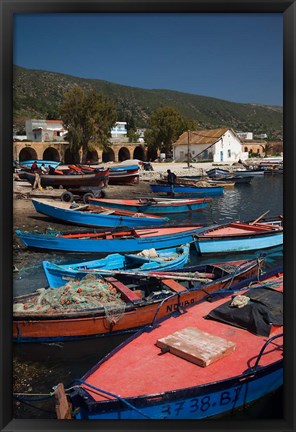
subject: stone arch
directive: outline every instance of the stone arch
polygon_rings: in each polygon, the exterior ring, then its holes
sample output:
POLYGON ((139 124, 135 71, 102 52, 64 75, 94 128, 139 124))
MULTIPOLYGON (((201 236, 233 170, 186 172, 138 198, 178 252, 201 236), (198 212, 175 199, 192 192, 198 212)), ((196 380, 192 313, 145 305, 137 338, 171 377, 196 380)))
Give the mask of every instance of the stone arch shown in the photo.
POLYGON ((133 154, 133 158, 136 159, 140 159, 138 160, 144 161, 145 159, 145 154, 144 149, 140 146, 136 146, 138 147, 135 147, 133 154))
POLYGON ((88 151, 86 157, 86 161, 90 161, 91 164, 95 164, 98 163, 98 155, 97 151, 93 150, 95 151, 88 151))
POLYGON ((115 159, 115 155, 114 152, 111 148, 109 149, 108 150, 103 152, 102 155, 102 162, 108 162, 113 161, 114 163, 115 159))
POLYGON ((37 154, 35 150, 36 149, 34 149, 30 147, 26 147, 22 148, 19 154, 19 162, 20 162, 33 159, 35 160, 39 158, 37 158, 37 154))
POLYGON ((60 161, 60 157, 59 153, 55 148, 49 147, 47 148, 46 148, 43 154, 43 158, 44 160, 55 161, 57 162, 60 161))
POLYGON ((150 149, 148 148, 147 156, 147 160, 150 161, 155 161, 153 160, 157 159, 158 155, 157 154, 157 150, 150 149))
POLYGON ((123 147, 119 150, 118 155, 118 161, 120 162, 125 160, 130 159, 130 154, 129 150, 125 147, 123 147))
POLYGON ((65 152, 64 155, 64 163, 67 164, 74 164, 79 163, 79 154, 77 153, 73 153, 69 147, 65 152))

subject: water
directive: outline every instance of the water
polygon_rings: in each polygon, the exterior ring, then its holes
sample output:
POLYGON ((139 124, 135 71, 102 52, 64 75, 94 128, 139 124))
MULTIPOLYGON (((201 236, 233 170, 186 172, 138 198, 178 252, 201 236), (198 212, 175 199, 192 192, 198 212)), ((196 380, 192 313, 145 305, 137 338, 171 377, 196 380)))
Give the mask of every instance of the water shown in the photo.
MULTIPOLYGON (((29 381, 33 393, 49 393, 53 386, 62 381, 67 387, 74 378, 80 378, 107 353, 128 337, 128 335, 122 335, 75 342, 70 342, 58 344, 14 344, 14 356, 16 363, 25 367, 28 375, 22 387, 22 391, 26 392, 29 381)), ((253 179, 251 185, 240 185, 233 188, 225 188, 224 196, 214 198, 210 206, 202 212, 196 212, 184 218, 184 214, 175 218, 175 223, 198 223, 227 222, 231 220, 253 220, 269 210, 268 216, 276 216, 283 213, 283 176, 261 176, 253 179)), ((30 264, 15 275, 14 286, 14 295, 20 295, 38 288, 47 286, 46 281, 41 265, 41 260, 47 260, 62 263, 96 259, 90 254, 68 254, 52 252, 30 252, 30 264)), ((275 394, 257 403, 251 408, 237 414, 235 418, 244 419, 265 418, 282 418, 283 412, 280 405, 282 388, 275 394)), ((54 407, 54 401, 31 402, 35 407, 22 404, 14 406, 14 418, 55 418, 54 407)), ((217 259, 212 257, 201 258, 193 251, 190 257, 190 263, 218 261, 256 257, 263 251, 245 254, 221 256, 217 259)), ((265 251, 266 259, 265 268, 269 268, 283 264, 282 246, 265 251)), ((15 375, 19 378, 19 372, 15 375)))

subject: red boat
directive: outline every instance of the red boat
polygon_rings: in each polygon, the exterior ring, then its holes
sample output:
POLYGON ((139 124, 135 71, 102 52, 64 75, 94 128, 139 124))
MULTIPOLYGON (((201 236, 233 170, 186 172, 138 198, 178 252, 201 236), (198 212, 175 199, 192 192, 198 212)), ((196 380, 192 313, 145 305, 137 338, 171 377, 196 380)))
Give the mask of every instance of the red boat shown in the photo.
MULTIPOLYGON (((103 187, 108 184, 109 173, 109 169, 93 171, 92 173, 88 174, 74 170, 69 168, 65 171, 56 172, 53 175, 49 174, 40 174, 42 188, 48 186, 57 187, 61 186, 65 187, 77 187, 84 186, 103 187)), ((28 181, 33 185, 35 178, 35 174, 30 172, 26 172, 22 172, 22 177, 28 181)))
POLYGON ((283 384, 283 273, 277 270, 271 275, 267 275, 260 281, 235 293, 210 295, 210 301, 204 300, 193 306, 179 312, 132 337, 109 354, 86 374, 71 391, 70 397, 76 419, 177 419, 201 419, 213 417, 241 408, 278 389, 283 384))

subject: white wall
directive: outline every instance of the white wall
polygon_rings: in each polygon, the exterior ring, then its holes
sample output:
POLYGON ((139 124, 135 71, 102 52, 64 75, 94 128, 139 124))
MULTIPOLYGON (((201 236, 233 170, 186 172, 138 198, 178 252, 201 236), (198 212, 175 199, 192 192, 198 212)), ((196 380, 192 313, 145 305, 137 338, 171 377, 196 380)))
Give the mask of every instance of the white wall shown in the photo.
MULTIPOLYGON (((207 158, 205 154, 201 155, 204 158, 210 159, 212 158, 214 162, 234 162, 243 159, 244 155, 242 146, 241 142, 237 136, 233 134, 232 130, 228 130, 219 141, 215 144, 211 146, 208 144, 190 144, 190 151, 192 159, 203 151, 207 149, 208 153, 207 158)), ((187 161, 188 144, 181 144, 173 147, 173 157, 175 161, 187 161)))
POLYGON ((214 151, 213 162, 233 162, 237 161, 241 158, 242 154, 242 147, 241 142, 238 137, 233 134, 232 131, 228 130, 214 146, 214 151))

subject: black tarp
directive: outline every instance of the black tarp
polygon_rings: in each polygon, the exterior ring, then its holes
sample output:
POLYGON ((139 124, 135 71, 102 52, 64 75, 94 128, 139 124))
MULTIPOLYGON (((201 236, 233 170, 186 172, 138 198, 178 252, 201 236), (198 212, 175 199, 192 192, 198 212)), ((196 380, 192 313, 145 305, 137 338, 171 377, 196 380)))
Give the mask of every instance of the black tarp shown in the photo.
POLYGON ((249 303, 245 306, 241 308, 231 307, 232 299, 236 296, 232 296, 231 300, 212 310, 206 317, 208 319, 213 319, 228 324, 248 330, 250 332, 260 336, 269 336, 272 325, 283 325, 283 293, 269 288, 260 288, 256 289, 252 289, 242 295, 249 297, 250 299, 249 303))

